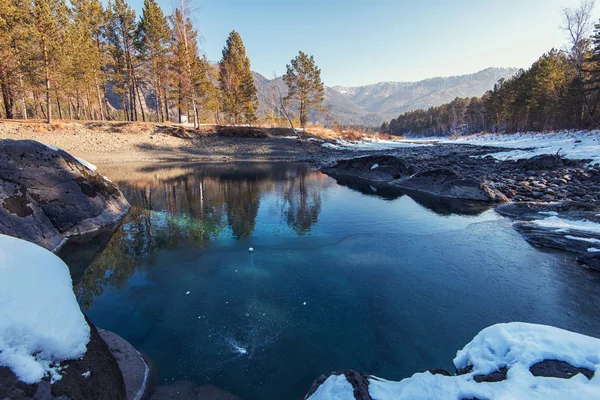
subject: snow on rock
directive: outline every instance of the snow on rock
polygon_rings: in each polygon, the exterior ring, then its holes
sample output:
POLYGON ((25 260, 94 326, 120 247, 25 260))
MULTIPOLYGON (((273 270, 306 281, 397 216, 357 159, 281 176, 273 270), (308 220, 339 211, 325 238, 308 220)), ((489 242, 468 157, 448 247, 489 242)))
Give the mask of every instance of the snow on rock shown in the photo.
POLYGON ((331 375, 316 391, 309 399, 312 400, 350 400, 354 399, 354 392, 353 387, 342 373, 341 375, 331 375))
POLYGON ((431 146, 434 142, 418 141, 394 140, 381 140, 374 138, 368 138, 366 137, 358 141, 351 141, 340 138, 336 139, 335 143, 323 143, 322 146, 326 148, 337 150, 386 150, 398 148, 431 146))
POLYGON ((591 253, 593 253, 600 252, 600 249, 599 248, 595 248, 591 247, 593 248, 588 248, 587 251, 591 253))
POLYGON ((577 221, 565 219, 557 216, 551 216, 546 218, 532 221, 529 223, 537 225, 543 228, 553 229, 558 232, 567 232, 571 230, 593 233, 600 233, 600 224, 598 223, 587 220, 581 220, 577 221))
POLYGON ((97 167, 93 164, 87 161, 80 158, 74 157, 74 158, 84 166, 90 170, 94 172, 97 170, 97 167))
POLYGON ((459 137, 455 139, 447 139, 443 142, 452 143, 492 146, 513 149, 508 151, 488 154, 499 160, 530 158, 537 155, 546 154, 555 154, 559 152, 569 159, 590 159, 594 163, 600 163, 600 131, 562 131, 551 133, 528 133, 471 135, 459 137))
MULTIPOLYGON (((534 375, 529 368, 547 359, 568 362, 572 367, 585 368, 593 373, 600 368, 600 340, 549 326, 515 322, 494 325, 483 330, 468 344, 458 352, 454 362, 457 369, 472 368, 470 372, 455 376, 449 376, 427 372, 415 374, 411 377, 398 382, 388 381, 374 377, 369 377, 368 393, 373 400, 465 399, 469 398, 490 399, 600 399, 600 374, 595 374, 589 379, 580 372, 569 379, 534 375), (474 377, 496 372, 506 367, 506 376, 494 382, 478 381, 474 377)), ((354 399, 353 387, 343 375, 332 375, 308 398, 311 400, 354 399)))
POLYGON ((45 376, 50 376, 55 381, 61 379, 59 362, 80 358, 85 354, 90 335, 90 329, 81 312, 72 289, 72 283, 69 270, 62 260, 47 250, 30 242, 0 234, 0 366, 9 367, 19 379, 29 385, 38 382, 45 376))

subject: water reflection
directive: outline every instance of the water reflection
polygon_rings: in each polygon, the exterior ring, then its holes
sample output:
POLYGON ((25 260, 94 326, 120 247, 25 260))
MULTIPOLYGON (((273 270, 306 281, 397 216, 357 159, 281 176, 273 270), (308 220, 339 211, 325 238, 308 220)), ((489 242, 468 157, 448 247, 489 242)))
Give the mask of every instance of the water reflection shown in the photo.
POLYGON ((315 170, 299 164, 267 163, 237 163, 233 164, 207 164, 201 165, 161 164, 154 167, 128 165, 116 167, 106 166, 101 170, 116 183, 132 206, 130 212, 121 226, 111 236, 106 234, 82 243, 70 243, 60 254, 70 266, 80 303, 85 308, 91 307, 94 298, 102 293, 104 287, 113 286, 118 289, 122 288, 141 264, 160 249, 172 247, 182 243, 192 243, 197 247, 206 247, 211 239, 225 237, 240 239, 252 236, 256 228, 257 219, 262 197, 269 196, 275 199, 275 207, 270 207, 296 236, 309 235, 313 226, 317 223, 321 207, 321 191, 334 183, 315 170))
POLYGON ((337 183, 367 195, 374 196, 388 200, 394 200, 403 196, 407 195, 413 200, 425 208, 439 215, 479 215, 484 212, 491 209, 493 206, 487 203, 475 201, 442 198, 426 194, 413 191, 408 191, 385 184, 370 183, 364 180, 345 177, 334 177, 337 183))

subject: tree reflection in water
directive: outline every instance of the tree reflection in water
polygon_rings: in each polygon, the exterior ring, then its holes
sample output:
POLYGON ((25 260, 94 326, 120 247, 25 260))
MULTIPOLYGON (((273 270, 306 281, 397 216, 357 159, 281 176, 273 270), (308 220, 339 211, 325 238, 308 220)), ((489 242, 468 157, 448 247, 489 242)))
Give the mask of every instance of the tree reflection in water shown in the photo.
MULTIPOLYGON (((100 296, 106 287, 123 288, 138 269, 150 263, 160 249, 185 244, 208 248, 212 239, 221 238, 243 239, 252 236, 256 228, 261 200, 264 196, 271 196, 281 220, 285 222, 291 234, 308 235, 317 222, 321 208, 321 192, 328 186, 333 185, 333 181, 321 174, 303 165, 276 163, 237 163, 233 164, 204 164, 194 165, 166 164, 149 167, 130 165, 101 168, 103 173, 111 177, 131 204, 131 211, 101 251, 96 252, 82 276, 75 284, 75 290, 82 307, 89 310, 95 297, 100 296)), ((69 247, 69 258, 75 259, 78 251, 84 254, 90 243, 69 247)))

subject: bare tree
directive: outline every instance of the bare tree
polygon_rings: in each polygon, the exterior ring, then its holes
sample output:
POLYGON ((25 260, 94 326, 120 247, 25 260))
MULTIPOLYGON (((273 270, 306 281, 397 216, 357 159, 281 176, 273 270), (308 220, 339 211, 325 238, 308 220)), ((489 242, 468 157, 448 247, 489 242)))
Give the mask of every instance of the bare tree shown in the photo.
POLYGON ((580 5, 576 8, 567 8, 563 9, 563 14, 565 25, 561 28, 566 31, 569 37, 571 48, 571 52, 574 57, 579 78, 581 78, 582 72, 582 66, 585 53, 589 46, 590 41, 589 37, 593 24, 591 15, 595 5, 595 0, 581 0, 580 5))

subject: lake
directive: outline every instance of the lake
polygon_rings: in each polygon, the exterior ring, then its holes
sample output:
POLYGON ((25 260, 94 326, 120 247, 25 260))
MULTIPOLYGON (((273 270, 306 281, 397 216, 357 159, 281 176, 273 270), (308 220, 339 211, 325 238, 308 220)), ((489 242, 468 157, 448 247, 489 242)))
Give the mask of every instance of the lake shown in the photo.
POLYGON ((118 230, 89 242, 67 245, 60 254, 71 268, 76 294, 82 308, 96 326, 116 332, 150 357, 157 368, 159 384, 187 380, 199 385, 211 384, 245 399, 300 399, 317 376, 341 369, 354 369, 395 381, 430 368, 445 368, 453 372, 452 357, 484 327, 500 322, 519 321, 548 324, 600 338, 600 275, 579 266, 572 255, 532 248, 511 228, 511 221, 480 205, 444 201, 371 187, 367 184, 333 179, 302 164, 268 163, 223 163, 219 164, 171 164, 100 166, 100 171, 115 181, 133 207, 118 230))

